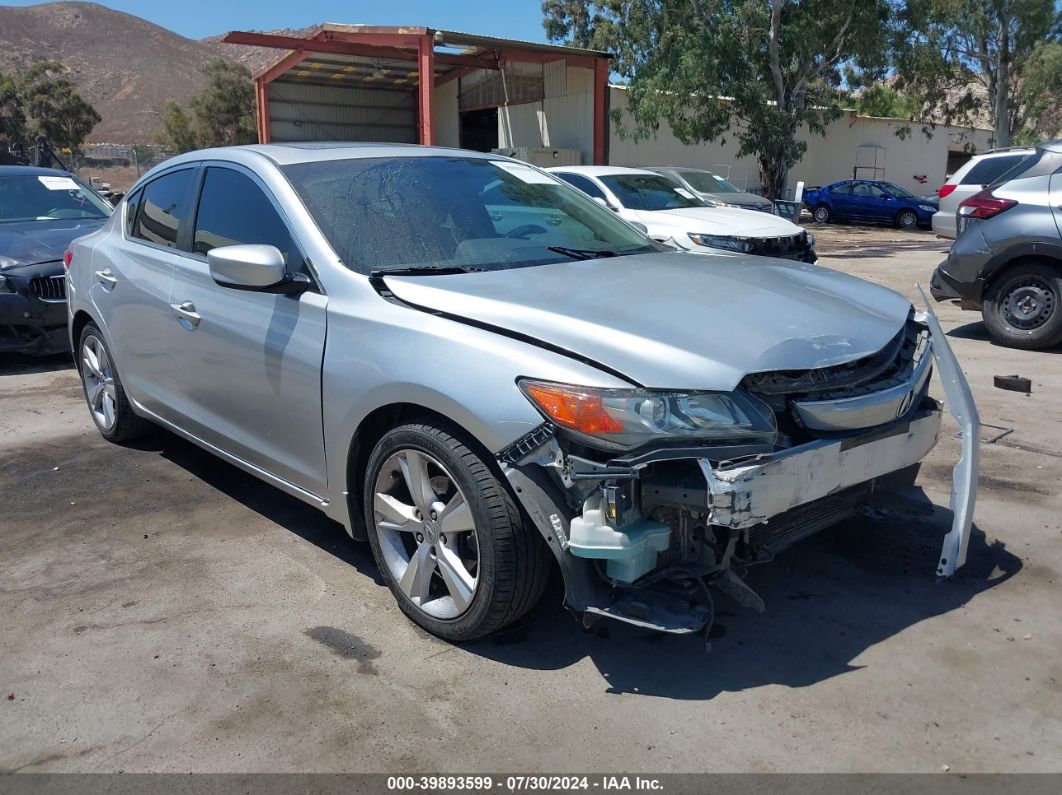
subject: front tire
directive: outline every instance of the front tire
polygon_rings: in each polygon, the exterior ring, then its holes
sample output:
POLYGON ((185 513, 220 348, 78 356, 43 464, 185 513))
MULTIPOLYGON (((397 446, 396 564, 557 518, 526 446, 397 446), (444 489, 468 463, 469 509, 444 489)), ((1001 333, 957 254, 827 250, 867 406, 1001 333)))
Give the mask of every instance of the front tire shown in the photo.
POLYGON ((1038 263, 1029 263, 1009 271, 992 283, 986 293, 982 311, 983 319, 990 334, 995 341, 1005 346, 1030 350, 1051 347, 1062 342, 1062 275, 1052 267, 1038 263))
POLYGON ((549 575, 548 549, 538 532, 524 522, 522 514, 495 467, 474 451, 474 445, 458 429, 440 422, 412 422, 391 430, 378 442, 368 460, 362 492, 366 525, 372 551, 385 581, 405 615, 424 630, 453 643, 481 638, 516 620, 532 608, 542 594, 549 575))
POLYGON ((896 225, 902 229, 913 229, 917 227, 918 223, 918 217, 915 212, 908 210, 899 213, 896 218, 896 225))
POLYGON ((109 348, 97 325, 90 321, 83 329, 78 344, 76 361, 92 420, 103 437, 109 441, 116 443, 126 442, 142 436, 150 430, 150 423, 135 414, 121 381, 109 348))
POLYGON ((819 205, 813 209, 813 218, 816 223, 825 224, 831 221, 832 215, 829 207, 825 205, 819 205))

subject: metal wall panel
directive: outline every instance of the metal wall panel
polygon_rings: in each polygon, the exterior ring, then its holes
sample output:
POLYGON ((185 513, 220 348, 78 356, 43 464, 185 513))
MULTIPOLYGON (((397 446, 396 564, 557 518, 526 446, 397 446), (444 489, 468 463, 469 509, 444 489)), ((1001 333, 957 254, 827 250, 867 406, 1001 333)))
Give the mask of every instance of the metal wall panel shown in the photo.
POLYGON ((341 140, 416 143, 418 139, 416 93, 411 91, 339 86, 296 80, 281 79, 268 85, 271 140, 275 142, 341 140))

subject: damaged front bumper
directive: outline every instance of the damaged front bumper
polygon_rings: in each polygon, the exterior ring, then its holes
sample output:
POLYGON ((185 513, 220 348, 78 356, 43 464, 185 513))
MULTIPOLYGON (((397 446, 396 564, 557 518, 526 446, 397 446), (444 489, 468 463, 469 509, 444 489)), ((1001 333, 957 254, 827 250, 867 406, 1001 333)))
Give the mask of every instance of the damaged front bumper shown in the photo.
MULTIPOLYGON (((568 607, 587 616, 602 615, 666 632, 693 633, 710 626, 714 612, 709 584, 754 609, 763 609, 763 601, 740 579, 746 565, 767 561, 778 551, 849 516, 894 485, 911 485, 920 462, 938 441, 942 413, 941 404, 925 395, 928 365, 913 367, 909 399, 899 401, 901 418, 863 433, 836 435, 757 455, 735 450, 670 451, 589 467, 564 452, 550 432, 529 436, 518 451, 501 460, 504 471, 525 509, 548 543, 563 571, 568 607)), ((951 504, 954 517, 937 565, 937 576, 949 577, 965 562, 976 491, 979 423, 969 386, 927 301, 927 309, 913 318, 928 330, 932 355, 949 408, 962 429, 962 453, 953 473, 951 504)))

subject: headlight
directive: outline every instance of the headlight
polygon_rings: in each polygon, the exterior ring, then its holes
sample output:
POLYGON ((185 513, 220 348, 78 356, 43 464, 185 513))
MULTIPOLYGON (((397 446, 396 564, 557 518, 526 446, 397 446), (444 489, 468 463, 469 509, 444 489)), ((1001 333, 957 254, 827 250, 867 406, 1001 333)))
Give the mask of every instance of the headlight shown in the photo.
POLYGON ((601 389, 521 379, 519 386, 526 396, 552 421, 593 446, 614 450, 630 450, 651 442, 763 443, 774 444, 778 435, 774 415, 768 406, 744 393, 683 393, 601 389))
POLYGON ((703 200, 708 207, 729 207, 736 208, 740 206, 733 204, 717 199, 713 199, 703 198, 703 200))
POLYGON ((13 292, 7 280, 4 276, 0 275, 0 293, 13 292))
POLYGON ((815 235, 811 233, 807 233, 806 240, 807 238, 807 243, 809 247, 814 247, 816 240, 815 235))
POLYGON ((717 235, 693 233, 689 233, 688 237, 697 245, 742 253, 751 253, 753 250, 753 245, 749 242, 739 238, 717 235))
POLYGON ((925 212, 929 213, 933 213, 937 212, 937 208, 932 206, 926 205, 918 205, 919 209, 925 212))

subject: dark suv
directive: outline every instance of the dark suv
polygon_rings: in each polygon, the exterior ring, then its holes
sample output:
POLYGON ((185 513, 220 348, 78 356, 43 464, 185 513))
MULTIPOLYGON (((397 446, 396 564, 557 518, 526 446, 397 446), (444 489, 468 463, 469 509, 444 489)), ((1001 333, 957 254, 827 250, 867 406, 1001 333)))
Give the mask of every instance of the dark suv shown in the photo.
POLYGON ((958 236, 946 260, 937 267, 931 279, 931 292, 937 301, 956 300, 963 309, 980 310, 989 333, 999 344, 1026 349, 1048 348, 1062 342, 1062 236, 1059 228, 1062 198, 1062 140, 1036 146, 1035 154, 1019 163, 989 187, 963 201, 958 208, 958 236))

